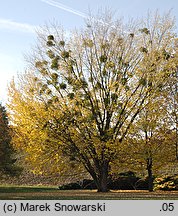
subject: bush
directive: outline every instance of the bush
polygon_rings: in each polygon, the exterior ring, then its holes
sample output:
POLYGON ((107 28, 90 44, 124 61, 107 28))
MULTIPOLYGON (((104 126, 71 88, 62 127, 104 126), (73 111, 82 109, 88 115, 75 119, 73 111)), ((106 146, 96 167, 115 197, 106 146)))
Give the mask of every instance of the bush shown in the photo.
POLYGON ((82 181, 80 181, 80 186, 81 184, 82 189, 92 189, 90 190, 94 189, 97 189, 96 185, 94 181, 89 179, 85 179, 82 181))
POLYGON ((135 184, 135 189, 140 190, 148 190, 148 178, 140 179, 142 178, 138 179, 138 180, 135 184))
POLYGON ((154 185, 154 190, 163 190, 165 191, 178 190, 178 176, 165 176, 161 177, 155 178, 154 185))
POLYGON ((96 185, 93 180, 87 179, 83 179, 85 180, 74 182, 76 183, 71 183, 60 186, 59 187, 60 190, 75 190, 90 189, 95 189, 97 188, 96 185))
MULTIPOLYGON (((148 183, 147 179, 141 179, 141 178, 136 176, 134 172, 130 171, 126 172, 112 175, 109 179, 108 184, 109 189, 114 190, 137 190, 135 189, 144 190, 148 190, 148 183)), ((65 185, 59 186, 59 189, 62 190, 74 190, 81 189, 79 190, 86 189, 97 189, 96 185, 94 181, 89 179, 83 179, 85 180, 74 182, 76 183, 70 183, 65 185)))
POLYGON ((143 190, 147 190, 148 188, 148 184, 147 179, 142 179, 135 174, 134 172, 130 171, 126 172, 123 172, 118 174, 112 175, 111 179, 109 183, 109 188, 113 190, 137 190, 135 189, 143 190))
POLYGON ((60 190, 77 190, 81 189, 81 186, 77 183, 70 183, 68 184, 67 184, 60 186, 59 187, 60 190))

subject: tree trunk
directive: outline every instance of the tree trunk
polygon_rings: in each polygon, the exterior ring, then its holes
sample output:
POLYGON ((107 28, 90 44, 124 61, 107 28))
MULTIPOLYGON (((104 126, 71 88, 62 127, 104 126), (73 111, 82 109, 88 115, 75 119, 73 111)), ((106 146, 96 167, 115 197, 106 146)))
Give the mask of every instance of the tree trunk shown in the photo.
POLYGON ((108 175, 105 173, 104 172, 102 176, 100 176, 100 178, 98 180, 98 186, 97 184, 98 192, 108 192, 109 191, 108 186, 108 175))
POLYGON ((153 190, 153 182, 152 167, 152 158, 148 158, 147 160, 147 164, 148 178, 148 189, 151 193, 153 190))
POLYGON ((97 192, 107 192, 109 191, 108 184, 108 173, 109 167, 108 163, 103 163, 102 167, 100 168, 99 175, 98 174, 97 179, 94 179, 97 187, 97 192))

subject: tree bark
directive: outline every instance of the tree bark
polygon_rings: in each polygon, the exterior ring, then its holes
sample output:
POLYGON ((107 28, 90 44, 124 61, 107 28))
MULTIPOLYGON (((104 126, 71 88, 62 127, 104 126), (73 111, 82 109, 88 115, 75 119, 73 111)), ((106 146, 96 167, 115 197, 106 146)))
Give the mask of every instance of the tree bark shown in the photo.
POLYGON ((102 163, 104 164, 100 167, 99 174, 96 179, 93 180, 95 181, 97 188, 97 192, 107 192, 109 191, 108 184, 108 176, 109 164, 107 163, 102 163))
POLYGON ((108 192, 109 191, 108 186, 108 174, 106 172, 102 173, 103 174, 99 177, 98 181, 98 184, 97 189, 98 187, 98 192, 108 192))
POLYGON ((153 190, 153 181, 152 166, 152 158, 148 158, 147 160, 147 164, 148 178, 148 188, 149 192, 152 192, 153 190))

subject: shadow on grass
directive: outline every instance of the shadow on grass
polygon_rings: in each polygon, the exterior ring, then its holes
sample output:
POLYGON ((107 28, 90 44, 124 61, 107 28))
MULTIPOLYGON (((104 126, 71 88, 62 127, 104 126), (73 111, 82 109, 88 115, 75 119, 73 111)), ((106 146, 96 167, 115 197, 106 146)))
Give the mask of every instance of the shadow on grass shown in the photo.
POLYGON ((153 192, 151 193, 147 191, 113 191, 106 193, 97 193, 96 190, 60 190, 56 187, 50 187, 38 186, 34 187, 34 186, 30 187, 16 186, 0 186, 0 200, 178 200, 178 192, 153 192))

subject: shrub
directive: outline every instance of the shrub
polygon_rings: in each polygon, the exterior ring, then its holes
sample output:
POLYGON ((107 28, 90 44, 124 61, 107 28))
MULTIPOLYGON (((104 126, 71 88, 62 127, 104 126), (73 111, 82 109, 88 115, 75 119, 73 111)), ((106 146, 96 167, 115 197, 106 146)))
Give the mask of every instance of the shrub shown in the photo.
MULTIPOLYGON (((110 176, 109 180, 108 181, 108 185, 109 189, 114 190, 134 190, 138 189, 143 190, 148 190, 148 180, 146 179, 142 179, 135 174, 134 172, 130 171, 126 172, 124 172, 110 176)), ((80 190, 87 189, 97 189, 96 185, 94 181, 89 179, 85 179, 80 181, 79 181, 60 186, 59 187, 60 190, 73 190, 82 189, 80 190)))
POLYGON ((165 176, 161 177, 155 178, 154 185, 154 190, 163 190, 165 191, 178 190, 178 177, 174 176, 165 176))
POLYGON ((81 189, 81 186, 77 183, 71 183, 67 184, 59 186, 59 190, 77 190, 81 189))
POLYGON ((78 181, 74 183, 64 184, 66 185, 59 186, 59 190, 75 190, 90 189, 95 189, 97 188, 96 185, 93 180, 87 179, 83 179, 85 180, 78 181))
POLYGON ((141 189, 146 190, 148 189, 148 185, 146 180, 142 179, 135 174, 134 172, 130 171, 126 172, 123 172, 116 175, 116 174, 112 176, 110 181, 109 184, 109 188, 113 190, 132 190, 141 189))

